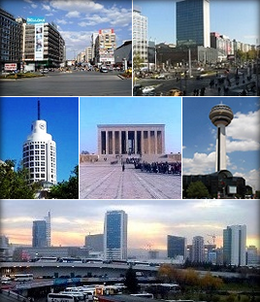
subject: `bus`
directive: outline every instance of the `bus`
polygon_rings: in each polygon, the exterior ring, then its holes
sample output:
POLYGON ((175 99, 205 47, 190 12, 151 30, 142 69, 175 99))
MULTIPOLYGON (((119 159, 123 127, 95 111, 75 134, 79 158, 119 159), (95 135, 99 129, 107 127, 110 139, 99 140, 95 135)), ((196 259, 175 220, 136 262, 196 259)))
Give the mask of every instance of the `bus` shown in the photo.
POLYGON ((139 293, 137 294, 130 294, 131 296, 140 297, 154 299, 154 295, 151 293, 139 293))
POLYGON ((58 257, 50 256, 43 256, 41 257, 36 261, 41 262, 56 262, 58 261, 58 257))
POLYGON ((78 301, 77 297, 74 296, 70 294, 54 293, 49 293, 47 296, 47 302, 76 302, 78 301))
POLYGON ((19 282, 32 281, 33 279, 33 274, 15 274, 14 277, 14 281, 19 282))

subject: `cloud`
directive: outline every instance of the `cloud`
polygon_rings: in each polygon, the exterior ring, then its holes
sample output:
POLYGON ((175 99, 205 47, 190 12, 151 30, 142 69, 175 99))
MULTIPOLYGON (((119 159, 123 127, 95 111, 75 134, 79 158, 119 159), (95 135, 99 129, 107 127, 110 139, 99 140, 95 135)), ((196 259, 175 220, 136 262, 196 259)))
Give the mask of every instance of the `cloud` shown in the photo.
POLYGON ((250 172, 244 173, 238 172, 234 173, 234 176, 237 176, 242 177, 246 179, 246 184, 252 187, 253 189, 253 191, 260 191, 260 167, 259 169, 255 169, 248 171, 250 172))
POLYGON ((91 0, 84 0, 86 1, 78 0, 53 0, 51 2, 50 0, 50 5, 56 9, 58 9, 70 12, 71 11, 73 11, 76 6, 78 10, 83 13, 93 13, 101 11, 104 7, 104 6, 91 0))
POLYGON ((211 173, 214 171, 215 163, 215 152, 211 152, 210 154, 196 152, 193 157, 194 158, 183 158, 183 167, 185 174, 204 174, 211 173))
POLYGON ((52 9, 50 5, 42 4, 42 8, 43 10, 52 11, 52 9))
POLYGON ((80 15, 81 14, 77 11, 71 11, 65 15, 67 16, 65 17, 70 18, 78 18, 80 15))
POLYGON ((239 112, 235 114, 233 119, 231 123, 228 127, 226 132, 227 138, 227 142, 226 146, 227 148, 227 152, 242 151, 253 151, 260 150, 260 110, 254 112, 250 112, 246 114, 239 112))

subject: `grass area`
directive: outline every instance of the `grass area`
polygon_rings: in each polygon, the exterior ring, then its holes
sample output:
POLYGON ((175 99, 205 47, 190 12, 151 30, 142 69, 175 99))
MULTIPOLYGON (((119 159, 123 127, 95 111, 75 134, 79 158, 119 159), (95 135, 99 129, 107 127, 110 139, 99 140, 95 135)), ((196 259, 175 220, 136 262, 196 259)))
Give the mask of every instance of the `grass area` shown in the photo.
POLYGON ((3 79, 13 79, 28 78, 41 77, 45 76, 43 74, 29 73, 18 73, 16 74, 9 74, 1 75, 0 78, 3 79))

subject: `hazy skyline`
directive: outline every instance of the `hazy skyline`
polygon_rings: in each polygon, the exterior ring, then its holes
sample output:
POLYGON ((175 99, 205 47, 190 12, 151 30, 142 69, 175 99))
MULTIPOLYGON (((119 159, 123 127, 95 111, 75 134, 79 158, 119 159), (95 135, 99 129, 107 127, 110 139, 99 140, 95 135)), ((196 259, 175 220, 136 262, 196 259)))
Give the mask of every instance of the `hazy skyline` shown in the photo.
POLYGON ((85 235, 103 233, 105 212, 112 210, 124 210, 128 216, 128 249, 140 248, 145 249, 149 246, 153 249, 167 250, 167 235, 173 235, 187 238, 187 243, 191 244, 193 236, 204 236, 205 243, 213 241, 209 234, 216 235, 216 243, 218 247, 222 246, 222 240, 223 230, 229 225, 245 224, 247 228, 247 245, 255 245, 259 250, 259 210, 260 200, 249 199, 243 200, 217 200, 163 200, 156 202, 152 200, 84 200, 36 200, 1 200, 2 220, 2 234, 8 237, 10 243, 31 245, 32 239, 32 220, 42 219, 51 210, 52 246, 84 246, 85 235))

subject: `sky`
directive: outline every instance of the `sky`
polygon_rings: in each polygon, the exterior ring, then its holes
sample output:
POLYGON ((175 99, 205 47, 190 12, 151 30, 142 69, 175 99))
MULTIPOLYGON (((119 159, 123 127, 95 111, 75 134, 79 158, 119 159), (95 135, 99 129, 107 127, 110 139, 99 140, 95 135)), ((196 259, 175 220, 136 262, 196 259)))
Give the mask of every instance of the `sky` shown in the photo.
POLYGON ((260 142, 260 102, 259 97, 200 97, 196 98, 188 97, 183 98, 183 174, 206 174, 215 172, 216 127, 211 122, 209 118, 209 114, 212 107, 218 104, 222 103, 231 107, 234 116, 232 121, 226 128, 227 169, 235 176, 240 176, 246 178, 246 184, 252 186, 253 190, 260 190, 260 162, 259 158, 260 142))
POLYGON ((1 224, 2 234, 8 237, 11 244, 32 244, 32 228, 33 220, 42 220, 50 210, 51 214, 52 246, 60 246, 84 246, 85 236, 103 233, 105 213, 112 210, 124 210, 128 216, 128 248, 133 250, 137 248, 167 250, 167 235, 173 235, 187 238, 187 243, 191 245, 193 236, 203 236, 205 243, 212 243, 212 235, 216 235, 216 245, 219 247, 223 246, 222 239, 223 229, 231 225, 247 225, 247 245, 254 245, 260 248, 259 241, 259 212, 260 200, 247 199, 243 200, 224 200, 216 199, 214 200, 165 200, 161 201, 147 200, 76 200, 37 200, 1 200, 1 207, 2 215, 1 224))
POLYGON ((116 41, 117 47, 123 44, 123 40, 132 40, 132 0, 43 0, 1 0, 1 7, 7 11, 15 17, 22 17, 26 19, 28 17, 45 17, 46 22, 50 23, 54 22, 65 41, 67 54, 67 59, 73 59, 82 51, 87 47, 91 45, 91 34, 97 32, 101 29, 109 29, 113 28, 116 35, 116 41))
POLYGON ((0 97, 1 125, 1 131, 0 129, 1 140, 0 159, 4 161, 8 159, 16 160, 17 166, 22 159, 22 151, 23 145, 31 131, 31 123, 38 119, 37 109, 38 99, 40 100, 40 118, 47 122, 47 133, 52 134, 52 139, 56 142, 57 154, 57 181, 68 180, 75 166, 78 165, 78 98, 72 97, 39 97, 41 98, 31 97, 0 97))
MULTIPOLYGON (((260 3, 258 0, 210 0, 210 32, 216 32, 222 35, 228 36, 231 40, 235 39, 241 42, 254 45, 257 44, 256 39, 260 42, 259 33, 260 23, 259 25, 260 3)), ((177 0, 133 0, 133 7, 141 10, 141 14, 148 17, 148 39, 157 43, 176 43, 176 4, 177 0)))
POLYGON ((85 151, 92 153, 97 153, 97 124, 165 124, 165 147, 166 153, 174 152, 175 153, 181 152, 181 98, 177 97, 172 98, 164 97, 103 97, 101 98, 92 97, 88 98, 80 98, 80 152, 85 151))

